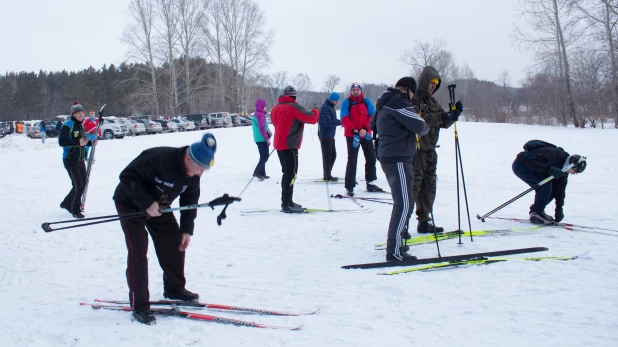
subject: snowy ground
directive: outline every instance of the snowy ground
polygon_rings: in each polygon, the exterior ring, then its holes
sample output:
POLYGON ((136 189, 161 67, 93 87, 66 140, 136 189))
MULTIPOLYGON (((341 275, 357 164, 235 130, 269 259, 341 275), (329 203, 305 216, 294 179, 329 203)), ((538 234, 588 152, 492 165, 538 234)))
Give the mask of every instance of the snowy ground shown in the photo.
MULTIPOLYGON (((129 313, 95 310, 79 306, 80 301, 129 298, 125 277, 126 247, 119 223, 44 233, 39 224, 70 218, 58 205, 71 186, 55 138, 40 146, 40 141, 10 136, 0 140, 1 251, 0 256, 0 346, 189 346, 380 346, 385 345, 452 346, 618 346, 618 282, 617 237, 555 229, 513 235, 478 238, 458 246, 456 239, 440 243, 442 256, 505 249, 540 246, 548 247, 550 251, 533 255, 577 255, 589 251, 586 257, 568 262, 516 262, 392 276, 376 276, 382 270, 342 270, 341 265, 384 260, 384 251, 374 251, 374 243, 384 242, 391 206, 368 202, 374 213, 291 215, 276 213, 257 216, 241 216, 239 210, 280 207, 280 166, 275 153, 268 163, 266 172, 273 178, 263 182, 252 181, 239 203, 230 206, 222 227, 215 225, 218 211, 200 210, 186 261, 187 289, 200 293, 202 301, 285 310, 322 309, 315 316, 273 317, 212 312, 219 315, 279 325, 304 325, 301 331, 272 331, 161 317, 153 327, 133 322, 129 313)), ((536 138, 559 144, 569 152, 587 156, 589 165, 586 173, 570 178, 565 209, 565 222, 617 229, 616 203, 618 162, 616 130, 576 129, 511 125, 460 123, 459 130, 471 215, 483 214, 528 188, 511 173, 511 162, 527 140, 536 138)), ((200 139, 202 131, 101 141, 89 191, 86 216, 116 213, 111 199, 120 170, 141 151, 152 146, 182 146, 200 139)), ((215 166, 202 177, 202 203, 224 194, 238 195, 248 182, 259 155, 249 127, 212 130, 219 140, 215 166)), ((452 230, 457 228, 453 130, 442 131, 438 170, 439 184, 435 213, 438 224, 452 230)), ((328 199, 325 184, 297 182, 294 200, 308 207, 344 209, 358 208, 350 201, 328 199)), ((308 126, 300 156, 299 181, 321 177, 321 158, 316 126, 308 126)), ((162 298, 161 271, 150 246, 150 289, 153 300, 162 298)), ((496 215, 525 218, 532 198, 529 194, 496 215)), ((338 131, 335 176, 344 177, 346 152, 342 133, 338 131)), ((493 220, 483 224, 472 219, 472 229, 491 229, 523 226, 513 222, 493 220)), ((411 253, 420 257, 437 256, 435 244, 414 246, 411 253)), ((388 188, 378 163, 378 185, 388 188)), ((343 184, 329 186, 331 193, 343 193, 343 184)), ((364 179, 362 164, 357 179, 364 179)))

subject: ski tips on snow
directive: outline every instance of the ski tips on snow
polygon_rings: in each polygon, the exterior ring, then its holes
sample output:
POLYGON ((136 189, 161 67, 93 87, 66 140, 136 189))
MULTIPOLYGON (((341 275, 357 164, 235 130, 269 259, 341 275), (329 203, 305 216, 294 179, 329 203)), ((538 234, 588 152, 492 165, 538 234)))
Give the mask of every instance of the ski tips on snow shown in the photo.
POLYGON ((459 267, 469 265, 484 265, 493 264, 501 262, 512 261, 552 261, 550 260, 559 261, 575 260, 581 256, 548 256, 546 257, 535 257, 513 258, 491 257, 482 257, 464 260, 453 261, 430 264, 388 272, 382 272, 377 275, 393 275, 412 272, 424 271, 454 267, 459 267))
MULTIPOLYGON (((281 326, 266 324, 220 316, 216 316, 205 314, 180 310, 178 307, 183 305, 176 305, 177 301, 163 300, 160 302, 170 303, 169 307, 151 307, 150 311, 156 314, 184 318, 188 319, 206 321, 231 325, 249 327, 268 329, 298 330, 304 325, 294 326, 281 326)), ((101 309, 131 312, 132 308, 123 301, 103 300, 94 299, 98 303, 92 304, 81 302, 80 305, 85 306, 89 306, 95 309, 101 309)), ((272 315, 277 315, 281 316, 286 314, 277 314, 277 311, 243 308, 232 306, 220 305, 228 308, 219 308, 225 310, 246 313, 254 313, 272 315)), ((198 305, 184 302, 185 306, 194 306, 198 305)), ((315 310, 308 314, 314 314, 319 310, 315 310)), ((215 304, 201 304, 203 305, 217 305, 215 304)), ((287 314, 289 315, 301 315, 299 314, 287 314)), ((201 307, 208 308, 206 306, 201 307)))

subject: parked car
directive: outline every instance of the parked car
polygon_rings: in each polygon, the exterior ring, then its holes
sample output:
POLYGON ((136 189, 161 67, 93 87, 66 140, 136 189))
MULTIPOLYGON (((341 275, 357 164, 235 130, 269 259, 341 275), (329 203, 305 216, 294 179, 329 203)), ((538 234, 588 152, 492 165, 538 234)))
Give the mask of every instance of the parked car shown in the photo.
POLYGON ((9 130, 4 128, 0 128, 0 139, 6 136, 7 134, 8 136, 9 130))
POLYGON ((191 121, 187 119, 180 118, 180 119, 177 118, 169 120, 175 123, 176 123, 179 132, 195 130, 196 128, 195 122, 191 121))
POLYGON ((252 121, 251 116, 245 115, 241 116, 239 116, 241 126, 250 126, 252 125, 252 121))
POLYGON ((163 133, 174 132, 178 131, 176 123, 170 120, 163 120, 155 119, 151 121, 153 121, 158 123, 161 124, 162 130, 163 133))
POLYGON ((233 127, 232 120, 229 113, 227 112, 217 112, 215 113, 210 113, 208 116, 208 120, 212 127, 216 128, 229 127, 233 127))
MULTIPOLYGON (((26 133, 27 136, 34 139, 35 138, 41 138, 40 127, 40 121, 36 121, 33 125, 29 127, 29 129, 26 133)), ((55 128, 55 124, 51 124, 52 121, 47 121, 45 126, 46 130, 46 137, 51 138, 53 138, 58 137, 59 133, 55 128)))
POLYGON ((160 123, 147 119, 139 119, 135 121, 142 123, 145 127, 147 133, 150 134, 162 133, 163 129, 160 123))
POLYGON ((105 123, 110 123, 115 125, 120 126, 121 129, 124 135, 126 136, 130 135, 129 130, 127 126, 124 122, 124 121, 118 118, 114 117, 106 117, 104 120, 103 125, 105 125, 105 123))
POLYGON ((103 139, 110 140, 115 138, 117 139, 121 139, 125 137, 125 131, 117 120, 112 120, 105 118, 104 122, 100 127, 101 138, 103 139))
POLYGON ((128 135, 135 136, 141 135, 147 133, 144 124, 141 123, 134 120, 126 119, 119 119, 121 123, 122 124, 127 127, 128 131, 128 135))
POLYGON ((182 118, 186 119, 195 123, 197 129, 201 130, 205 129, 213 127, 211 126, 213 125, 209 123, 208 116, 205 114, 188 114, 181 117, 182 118))
POLYGON ((240 116, 236 114, 230 114, 230 118, 232 123, 232 126, 235 127, 241 126, 240 116))

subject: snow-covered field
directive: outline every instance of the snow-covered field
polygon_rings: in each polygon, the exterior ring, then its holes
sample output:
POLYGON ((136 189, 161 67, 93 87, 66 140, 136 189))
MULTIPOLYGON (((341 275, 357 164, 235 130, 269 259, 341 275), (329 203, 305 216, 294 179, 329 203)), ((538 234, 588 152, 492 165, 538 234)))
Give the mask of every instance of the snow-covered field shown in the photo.
MULTIPOLYGON (((267 172, 272 178, 263 182, 253 181, 242 196, 242 202, 230 206, 222 226, 215 224, 219 210, 199 209, 195 233, 186 256, 187 289, 198 292, 204 302, 298 311, 320 308, 313 316, 277 317, 211 312, 207 313, 279 325, 305 325, 300 331, 263 330, 159 316, 155 327, 133 322, 130 313, 92 310, 78 304, 96 299, 129 299, 125 276, 126 244, 118 222, 48 233, 41 231, 40 223, 69 219, 68 213, 57 206, 71 187, 55 138, 41 146, 40 141, 10 136, 0 140, 0 196, 2 200, 0 232, 0 346, 387 346, 618 346, 618 237, 571 231, 556 228, 513 235, 468 239, 443 241, 440 245, 442 256, 544 245, 550 250, 533 256, 589 254, 579 259, 565 262, 516 262, 378 277, 379 270, 342 270, 341 265, 384 260, 384 252, 374 250, 374 244, 385 241, 391 206, 369 202, 363 204, 375 210, 370 213, 330 213, 299 215, 274 213, 241 217, 240 210, 280 207, 280 165, 275 153, 267 163, 267 172)), ((473 216, 487 212, 528 188, 511 173, 511 162, 527 140, 538 138, 560 145, 570 152, 588 156, 587 172, 569 179, 564 222, 617 229, 618 131, 469 123, 458 124, 473 229, 493 229, 523 226, 514 222, 491 220, 481 224, 473 216)), ((111 198, 121 170, 144 149, 156 146, 184 146, 200 139, 202 132, 147 136, 100 142, 88 194, 86 217, 116 213, 111 198)), ((226 193, 238 196, 249 180, 259 156, 249 127, 211 130, 219 140, 215 166, 202 177, 202 203, 226 193)), ((316 126, 308 126, 300 153, 298 182, 295 187, 295 201, 311 208, 358 209, 352 202, 327 198, 326 185, 301 181, 322 176, 321 156, 316 126)), ((456 196, 453 128, 442 132, 439 151, 438 194, 435 205, 435 220, 449 231, 457 228, 456 196)), ((150 298, 162 299, 162 273, 150 244, 150 298)), ((533 197, 531 193, 496 214, 502 216, 525 218, 533 197)), ((337 132, 338 157, 333 174, 343 178, 347 153, 342 132, 337 132)), ((413 246, 411 253, 420 257, 436 257, 436 244, 413 246)), ((389 189, 378 163, 378 185, 389 189)), ((329 185, 330 193, 344 193, 343 184, 329 185)), ((363 196, 364 176, 362 163, 357 174, 363 196)))

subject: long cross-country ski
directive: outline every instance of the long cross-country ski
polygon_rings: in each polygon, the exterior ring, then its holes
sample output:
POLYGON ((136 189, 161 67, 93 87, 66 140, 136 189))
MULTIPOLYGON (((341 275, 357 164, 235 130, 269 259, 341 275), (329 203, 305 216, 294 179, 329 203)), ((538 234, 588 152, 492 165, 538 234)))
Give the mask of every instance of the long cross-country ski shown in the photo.
MULTIPOLYGON (((333 213, 337 212, 356 213, 368 213, 373 212, 373 209, 368 208, 360 209, 325 209, 305 208, 302 213, 288 213, 291 214, 302 214, 325 213, 333 213)), ((279 209, 280 210, 274 209, 258 209, 254 210, 248 210, 240 211, 240 215, 255 215, 268 213, 277 212, 283 213, 283 211, 279 209)))
MULTIPOLYGON (((487 230, 472 230, 472 236, 478 237, 496 235, 502 235, 519 232, 533 231, 541 229, 542 225, 537 226, 505 229, 487 230)), ((426 234, 409 239, 404 243, 407 245, 417 245, 435 242, 436 238, 433 234, 426 234)), ((437 238, 439 241, 457 238, 461 235, 463 237, 471 235, 469 231, 451 231, 446 233, 437 234, 437 238)), ((375 245, 375 250, 383 250, 387 247, 385 243, 380 243, 375 245)))
MULTIPOLYGON (((606 228, 600 228, 588 226, 578 225, 567 223, 561 223, 557 222, 552 225, 544 225, 547 227, 560 227, 570 231, 592 233, 610 236, 618 236, 618 230, 606 228), (605 231, 607 232, 600 232, 605 231)), ((512 218, 491 216, 486 218, 492 219, 496 219, 512 221, 520 223, 530 223, 529 219, 512 218)))
POLYGON ((465 260, 483 257, 501 256, 508 255, 546 251, 549 249, 545 247, 534 247, 530 248, 514 249, 500 251, 476 253, 442 257, 421 259, 406 261, 396 261, 373 263, 369 263, 349 265, 342 266, 343 269, 364 269, 390 267, 410 266, 444 262, 465 260))
MULTIPOLYGON (((553 225, 557 226, 566 227, 571 227, 589 229, 601 230, 618 232, 618 230, 616 229, 603 228, 597 227, 578 225, 569 223, 557 222, 553 225)), ((495 219, 508 220, 520 222, 529 222, 529 220, 525 219, 515 218, 503 217, 492 216, 486 218, 495 219)))
MULTIPOLYGON (((231 324, 237 326, 242 326, 258 328, 270 329, 299 330, 302 326, 291 327, 270 325, 224 317, 202 314, 180 310, 175 307, 170 308, 151 308, 151 311, 156 314, 179 317, 196 320, 206 321, 225 324, 231 324)), ((132 311, 131 307, 126 306, 108 305, 97 304, 79 303, 83 306, 89 306, 95 309, 101 309, 123 311, 130 312, 132 311)))
POLYGON ((544 261, 551 260, 564 261, 577 259, 580 256, 551 256, 547 257, 536 257, 514 258, 492 257, 491 258, 485 257, 481 257, 472 259, 455 261, 446 262, 424 265, 416 267, 404 269, 388 272, 378 273, 378 275, 393 275, 412 272, 440 269, 470 265, 480 265, 491 264, 508 261, 544 261))
MULTIPOLYGON (((312 315, 319 311, 319 309, 302 313, 287 312, 263 309, 256 308, 252 308, 218 304, 197 302, 192 302, 173 300, 159 300, 155 301, 151 301, 149 305, 175 306, 200 308, 227 311, 231 311, 243 313, 251 313, 267 315, 284 316, 293 316, 312 315)), ((95 302, 100 303, 125 305, 129 305, 129 301, 117 300, 107 300, 95 299, 95 302)))

